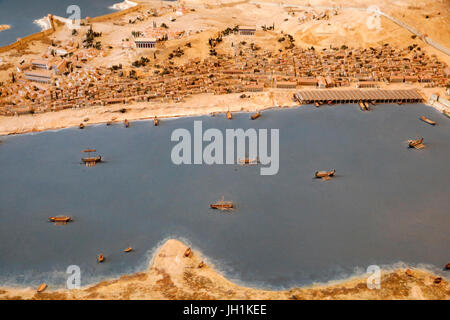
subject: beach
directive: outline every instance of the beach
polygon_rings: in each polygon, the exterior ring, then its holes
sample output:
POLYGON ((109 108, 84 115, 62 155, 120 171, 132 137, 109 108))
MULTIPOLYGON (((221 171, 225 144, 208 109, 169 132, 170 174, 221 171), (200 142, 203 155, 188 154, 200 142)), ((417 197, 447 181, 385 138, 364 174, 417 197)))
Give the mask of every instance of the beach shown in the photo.
POLYGON ((426 270, 416 269, 409 270, 404 268, 393 270, 383 270, 381 274, 381 289, 368 289, 367 284, 367 275, 356 276, 346 280, 327 283, 315 284, 310 286, 281 291, 275 291, 252 288, 241 286, 228 280, 214 269, 200 252, 193 250, 189 257, 184 256, 188 247, 178 240, 170 239, 157 250, 146 271, 123 276, 117 279, 106 280, 84 288, 69 290, 55 290, 50 287, 41 293, 36 293, 36 288, 0 288, 0 300, 16 300, 21 299, 44 300, 104 300, 129 299, 136 300, 147 299, 158 300, 215 299, 238 300, 301 300, 308 299, 347 300, 354 299, 363 300, 367 299, 376 300, 394 299, 399 300, 449 300, 450 283, 444 278, 439 284, 434 283, 436 276, 426 270), (199 267, 202 261, 204 266, 199 267))
MULTIPOLYGON (((61 129, 71 127, 77 127, 81 122, 85 125, 92 125, 110 122, 121 122, 126 119, 130 121, 151 119, 155 117, 162 118, 173 118, 209 115, 214 113, 239 112, 254 112, 274 108, 298 106, 298 102, 294 101, 293 97, 297 90, 285 89, 281 90, 273 89, 267 91, 254 93, 248 92, 246 98, 240 98, 241 94, 228 94, 224 95, 202 94, 187 97, 181 102, 154 102, 123 104, 116 104, 112 106, 95 106, 87 108, 71 109, 53 112, 38 113, 18 116, 0 116, 0 135, 22 134, 27 133, 61 129), (119 112, 123 109, 127 109, 125 113, 119 112)), ((428 101, 431 95, 442 90, 431 89, 423 89, 425 101, 428 101)), ((429 106, 442 113, 442 106, 429 104, 429 106)), ((390 88, 405 88, 405 84, 401 86, 393 84, 390 88)), ((415 88, 411 84, 406 88, 415 88)))
POLYGON ((240 98, 240 94, 215 95, 207 94, 198 95, 186 98, 184 102, 176 103, 172 102, 160 103, 147 103, 117 104, 113 106, 97 106, 89 108, 73 109, 35 114, 23 115, 12 117, 6 116, 0 116, 0 135, 21 134, 25 133, 59 129, 78 126, 81 122, 85 125, 91 125, 109 122, 121 122, 126 119, 130 121, 150 119, 155 117, 162 118, 169 118, 186 117, 200 115, 208 115, 212 113, 238 112, 242 111, 251 112, 282 106, 286 107, 298 105, 291 99, 295 91, 280 91, 276 92, 249 93, 251 98, 240 98), (123 108, 127 109, 125 113, 120 112, 123 108))

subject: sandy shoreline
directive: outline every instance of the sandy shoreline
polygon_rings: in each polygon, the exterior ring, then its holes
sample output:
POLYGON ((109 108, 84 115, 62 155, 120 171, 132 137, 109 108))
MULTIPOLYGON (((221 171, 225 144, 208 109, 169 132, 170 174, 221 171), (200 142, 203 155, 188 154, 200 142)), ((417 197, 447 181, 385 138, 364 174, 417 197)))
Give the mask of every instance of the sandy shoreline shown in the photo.
POLYGON ((155 253, 146 271, 120 277, 121 278, 102 281, 96 284, 73 290, 62 289, 58 290, 47 289, 41 293, 36 293, 36 288, 12 288, 0 287, 0 300, 17 299, 40 299, 49 300, 72 299, 153 299, 162 300, 179 299, 274 299, 280 300, 291 299, 440 299, 449 300, 450 285, 444 277, 440 283, 434 283, 437 276, 425 270, 415 269, 406 272, 407 269, 383 270, 381 274, 381 290, 371 290, 367 288, 367 275, 355 276, 345 280, 279 291, 259 289, 241 286, 228 280, 214 269, 202 255, 194 250, 189 257, 185 257, 187 246, 178 240, 170 239, 163 244, 155 253))
MULTIPOLYGON (((132 121, 153 119, 156 115, 159 119, 199 116, 224 113, 228 111, 235 112, 252 112, 281 107, 295 107, 299 104, 291 99, 296 90, 273 90, 258 93, 246 93, 249 98, 240 98, 240 94, 228 94, 224 95, 202 94, 189 97, 180 103, 168 102, 161 103, 157 102, 145 102, 130 104, 118 104, 107 106, 99 106, 77 109, 69 109, 60 111, 14 116, 0 116, 0 135, 12 135, 63 129, 73 127, 78 127, 81 122, 86 126, 102 124, 109 122, 115 123, 122 122, 126 119, 132 121), (125 114, 119 111, 126 108, 125 114)), ((425 100, 423 104, 442 112, 438 106, 429 104, 425 100)))
POLYGON ((122 122, 126 119, 131 121, 151 119, 156 116, 161 119, 207 115, 214 113, 237 112, 254 112, 280 106, 290 107, 299 105, 291 99, 294 91, 281 91, 277 92, 246 93, 252 98, 240 98, 240 94, 215 95, 209 94, 204 94, 193 96, 180 103, 169 102, 165 103, 150 103, 146 102, 130 104, 117 104, 110 106, 98 106, 90 108, 70 109, 60 111, 16 116, 0 116, 0 136, 61 129, 71 127, 77 127, 81 122, 86 126, 100 124, 108 122, 122 122), (125 113, 119 112, 123 108, 127 109, 125 113))

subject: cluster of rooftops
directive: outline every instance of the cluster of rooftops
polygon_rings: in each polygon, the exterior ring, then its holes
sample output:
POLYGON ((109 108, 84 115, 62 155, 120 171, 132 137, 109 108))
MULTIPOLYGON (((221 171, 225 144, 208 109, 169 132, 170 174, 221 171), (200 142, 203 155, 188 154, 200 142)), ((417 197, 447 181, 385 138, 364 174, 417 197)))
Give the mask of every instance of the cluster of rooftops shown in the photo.
POLYGON ((152 63, 140 68, 122 68, 91 67, 85 62, 102 52, 94 49, 84 50, 82 55, 76 52, 63 58, 53 57, 49 59, 33 60, 21 66, 14 83, 7 83, 0 87, 0 114, 9 115, 111 104, 153 101, 181 101, 187 96, 202 93, 222 94, 255 91, 262 91, 269 88, 284 88, 293 89, 305 87, 329 88, 334 87, 376 87, 379 82, 417 82, 424 86, 435 86, 444 87, 450 85, 450 70, 446 64, 416 48, 395 49, 388 45, 368 49, 330 48, 320 50, 312 48, 294 48, 280 52, 272 52, 244 41, 234 46, 235 54, 219 54, 203 59, 190 59, 186 64, 160 66, 152 63))

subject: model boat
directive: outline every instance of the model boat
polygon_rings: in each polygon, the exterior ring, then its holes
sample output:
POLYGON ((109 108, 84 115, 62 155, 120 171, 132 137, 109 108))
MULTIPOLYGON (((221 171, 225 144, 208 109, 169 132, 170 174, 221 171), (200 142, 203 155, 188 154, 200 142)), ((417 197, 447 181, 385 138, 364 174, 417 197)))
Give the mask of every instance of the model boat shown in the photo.
POLYGON ((40 293, 44 291, 47 287, 47 284, 46 283, 42 283, 37 289, 37 292, 40 293))
POLYGON ((69 216, 58 216, 54 217, 49 217, 49 221, 56 223, 66 223, 71 221, 71 217, 69 216))
POLYGON ((102 158, 100 155, 96 155, 92 156, 91 153, 96 152, 96 149, 88 149, 81 151, 86 154, 85 156, 81 158, 82 162, 88 167, 95 166, 97 163, 102 162, 102 158))
POLYGON ((257 112, 251 115, 251 120, 255 120, 259 118, 261 115, 261 113, 259 112, 257 112))
POLYGON ((422 136, 422 138, 414 140, 409 140, 409 145, 408 143, 409 148, 421 148, 419 147, 423 146, 423 142, 424 138, 422 136))
POLYGON ((222 199, 216 203, 210 204, 210 208, 212 209, 225 210, 229 210, 233 209, 234 205, 233 202, 229 201, 224 201, 224 197, 222 197, 222 199))
POLYGON ((259 162, 258 158, 251 159, 249 158, 243 158, 245 159, 240 159, 239 162, 240 164, 245 165, 258 164, 259 162))
POLYGON ((316 171, 315 174, 315 178, 324 178, 331 177, 335 175, 335 171, 334 169, 330 171, 316 171))
POLYGON ((431 125, 436 125, 436 122, 425 117, 426 116, 421 116, 420 119, 421 120, 431 125))

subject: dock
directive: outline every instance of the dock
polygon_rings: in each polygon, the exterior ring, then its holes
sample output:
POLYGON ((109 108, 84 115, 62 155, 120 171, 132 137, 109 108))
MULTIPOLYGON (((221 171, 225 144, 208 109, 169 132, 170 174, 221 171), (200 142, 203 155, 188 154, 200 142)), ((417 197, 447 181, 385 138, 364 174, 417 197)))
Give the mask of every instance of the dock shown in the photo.
POLYGON ((322 89, 318 89, 316 90, 300 90, 294 95, 297 101, 302 104, 329 103, 357 103, 361 102, 388 103, 415 103, 422 102, 423 98, 419 92, 415 89, 392 90, 380 89, 346 89, 342 90, 322 89))

